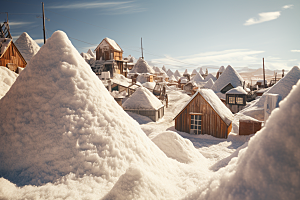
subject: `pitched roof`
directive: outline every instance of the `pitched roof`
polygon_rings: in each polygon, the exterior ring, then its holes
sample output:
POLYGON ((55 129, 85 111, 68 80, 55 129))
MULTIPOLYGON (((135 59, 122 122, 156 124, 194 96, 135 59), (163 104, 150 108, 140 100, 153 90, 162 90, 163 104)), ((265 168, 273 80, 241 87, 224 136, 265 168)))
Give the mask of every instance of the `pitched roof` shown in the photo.
POLYGON ((233 87, 243 86, 242 85, 242 84, 244 80, 239 74, 236 70, 229 65, 227 67, 220 77, 216 80, 214 84, 211 88, 212 90, 216 92, 220 92, 224 87, 230 83, 231 83, 233 87))
POLYGON ((123 105, 122 105, 124 109, 143 109, 156 110, 162 107, 163 105, 160 100, 151 93, 147 88, 143 87, 140 87, 136 89, 136 90, 132 95, 132 96, 125 101, 123 105))
POLYGON ((107 37, 105 38, 104 38, 96 48, 95 51, 99 48, 101 43, 105 40, 114 50, 123 52, 123 51, 117 43, 113 40, 107 37))
POLYGON ((232 113, 219 98, 211 89, 201 89, 196 92, 184 106, 176 116, 173 120, 179 115, 194 98, 199 94, 205 99, 205 100, 220 117, 227 125, 231 125, 230 124, 233 120, 233 115, 232 113))

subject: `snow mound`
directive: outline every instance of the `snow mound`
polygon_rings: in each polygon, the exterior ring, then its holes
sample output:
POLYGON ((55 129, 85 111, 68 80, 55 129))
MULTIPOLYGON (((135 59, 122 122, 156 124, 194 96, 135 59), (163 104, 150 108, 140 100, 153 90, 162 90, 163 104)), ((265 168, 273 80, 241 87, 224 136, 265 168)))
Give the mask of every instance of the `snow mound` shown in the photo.
POLYGON ((211 77, 204 85, 203 87, 209 89, 213 86, 214 82, 211 77))
POLYGON ((149 73, 154 74, 155 72, 153 68, 149 66, 147 62, 144 59, 140 58, 139 59, 134 66, 130 72, 131 73, 149 73))
POLYGON ((175 132, 171 131, 165 131, 155 136, 152 140, 168 157, 176 160, 179 162, 184 163, 201 162, 204 166, 206 163, 206 158, 196 149, 191 141, 187 139, 182 138, 180 135, 175 132))
POLYGON ((173 76, 175 75, 171 75, 169 79, 169 81, 177 82, 177 79, 173 76))
POLYGON ((202 74, 197 73, 196 74, 192 79, 192 81, 196 83, 203 82, 204 80, 204 78, 200 75, 202 74))
POLYGON ((35 54, 40 50, 40 46, 25 32, 23 32, 15 42, 15 44, 18 49, 22 55, 23 57, 26 61, 28 63, 35 54))
POLYGON ((186 69, 183 74, 184 75, 189 75, 188 70, 186 69))
POLYGON ((154 88, 156 84, 156 82, 146 82, 142 84, 145 88, 151 89, 155 89, 154 88))
POLYGON ((199 74, 203 75, 204 73, 202 69, 203 68, 200 68, 199 73, 199 74))
POLYGON ((91 57, 96 57, 92 50, 90 49, 87 51, 88 55, 89 53, 91 57))
POLYGON ((0 66, 0 99, 5 96, 5 95, 13 84, 14 83, 18 76, 19 75, 15 73, 7 68, 3 66, 0 66))
POLYGON ((175 74, 173 73, 169 68, 167 72, 166 72, 169 77, 170 77, 175 74))
POLYGON ((222 74, 215 82, 211 89, 216 92, 220 92, 227 84, 231 83, 234 88, 240 86, 242 86, 244 80, 243 79, 234 68, 232 68, 229 64, 222 74))
MULTIPOLYGON (((18 185, 32 184, 37 185, 55 181, 68 174, 73 173, 76 177, 91 176, 99 177, 99 182, 115 182, 124 173, 131 163, 136 162, 146 163, 151 160, 156 164, 166 162, 164 154, 147 138, 137 122, 130 118, 122 108, 117 104, 98 78, 92 71, 73 46, 64 32, 56 31, 36 55, 32 59, 26 69, 22 72, 5 97, 0 100, 0 175, 18 185)), ((148 165, 143 167, 152 168, 148 165)))
POLYGON ((276 199, 299 199, 300 195, 300 178, 299 174, 300 166, 300 149, 299 145, 300 141, 299 127, 300 115, 300 80, 288 95, 271 114, 264 128, 255 134, 250 140, 248 146, 245 150, 241 150, 236 160, 230 162, 228 166, 222 171, 220 180, 212 182, 210 188, 204 192, 198 192, 198 199, 250 199, 248 200, 263 199, 267 200, 276 199))
POLYGON ((218 80, 217 79, 215 76, 210 73, 211 74, 209 74, 205 77, 205 81, 208 81, 210 78, 214 81, 218 80))
POLYGON ((156 110, 162 107, 163 105, 160 100, 151 93, 147 88, 143 87, 138 87, 131 97, 126 100, 123 105, 123 108, 126 109, 154 109, 156 110))
POLYGON ((196 69, 194 69, 191 74, 192 75, 196 75, 198 72, 197 73, 196 69))
POLYGON ((182 77, 181 73, 180 73, 177 69, 173 75, 176 77, 182 77))

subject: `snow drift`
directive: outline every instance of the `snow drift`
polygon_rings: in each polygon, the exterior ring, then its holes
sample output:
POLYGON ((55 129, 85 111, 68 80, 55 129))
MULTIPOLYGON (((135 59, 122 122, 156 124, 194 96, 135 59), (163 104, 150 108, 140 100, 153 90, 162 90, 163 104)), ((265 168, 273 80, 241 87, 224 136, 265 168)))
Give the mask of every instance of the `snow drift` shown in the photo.
POLYGON ((15 81, 19 75, 15 73, 7 68, 3 66, 0 66, 0 99, 6 94, 15 81))

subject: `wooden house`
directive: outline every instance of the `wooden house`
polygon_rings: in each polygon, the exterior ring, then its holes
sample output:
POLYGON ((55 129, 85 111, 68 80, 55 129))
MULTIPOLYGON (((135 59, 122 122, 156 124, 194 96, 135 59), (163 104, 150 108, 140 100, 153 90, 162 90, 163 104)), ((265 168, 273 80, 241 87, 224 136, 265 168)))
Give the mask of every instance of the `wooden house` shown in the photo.
POLYGON ((104 63, 104 67, 103 71, 108 71, 112 72, 112 76, 114 72, 115 72, 119 74, 123 74, 123 51, 120 47, 115 41, 111 39, 106 37, 101 42, 96 48, 94 51, 96 52, 96 60, 98 60, 107 61, 104 63))
POLYGON ((228 108, 233 112, 231 113, 236 113, 245 108, 246 104, 246 97, 247 93, 241 86, 237 86, 239 87, 231 89, 227 92, 226 93, 226 104, 228 108))
POLYGON ((227 138, 231 130, 232 126, 233 115, 229 109, 227 108, 213 91, 209 89, 201 89, 196 92, 190 99, 180 112, 176 116, 174 119, 175 121, 175 129, 179 131, 186 132, 192 134, 206 134, 211 135, 218 138, 227 138))
POLYGON ((0 38, 0 66, 5 66, 11 70, 15 72, 18 72, 18 67, 23 68, 25 68, 27 64, 26 60, 24 59, 22 55, 17 48, 13 42, 12 39, 8 38, 0 38))
POLYGON ((156 121, 164 116, 164 106, 159 99, 152 94, 147 88, 143 87, 140 87, 136 89, 136 90, 132 95, 132 96, 127 99, 123 104, 123 108, 125 111, 134 113, 145 116, 150 118, 151 120, 156 121))

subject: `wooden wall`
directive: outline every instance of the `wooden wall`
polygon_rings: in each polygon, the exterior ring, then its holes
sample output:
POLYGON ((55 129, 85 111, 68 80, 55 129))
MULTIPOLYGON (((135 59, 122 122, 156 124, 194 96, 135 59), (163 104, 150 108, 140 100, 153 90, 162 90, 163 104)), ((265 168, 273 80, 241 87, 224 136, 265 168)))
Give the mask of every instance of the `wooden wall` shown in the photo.
POLYGON ((9 46, 7 48, 4 54, 1 56, 0 61, 0 66, 6 66, 6 64, 11 63, 15 64, 19 67, 25 68, 27 63, 26 62, 17 49, 15 45, 11 42, 9 46))
POLYGON ((202 113, 202 134, 206 134, 211 135, 218 138, 227 138, 228 134, 231 130, 231 123, 229 127, 212 108, 200 94, 198 93, 197 95, 184 109, 175 119, 175 129, 179 131, 190 133, 190 127, 191 121, 190 123, 191 118, 190 113, 202 113))

